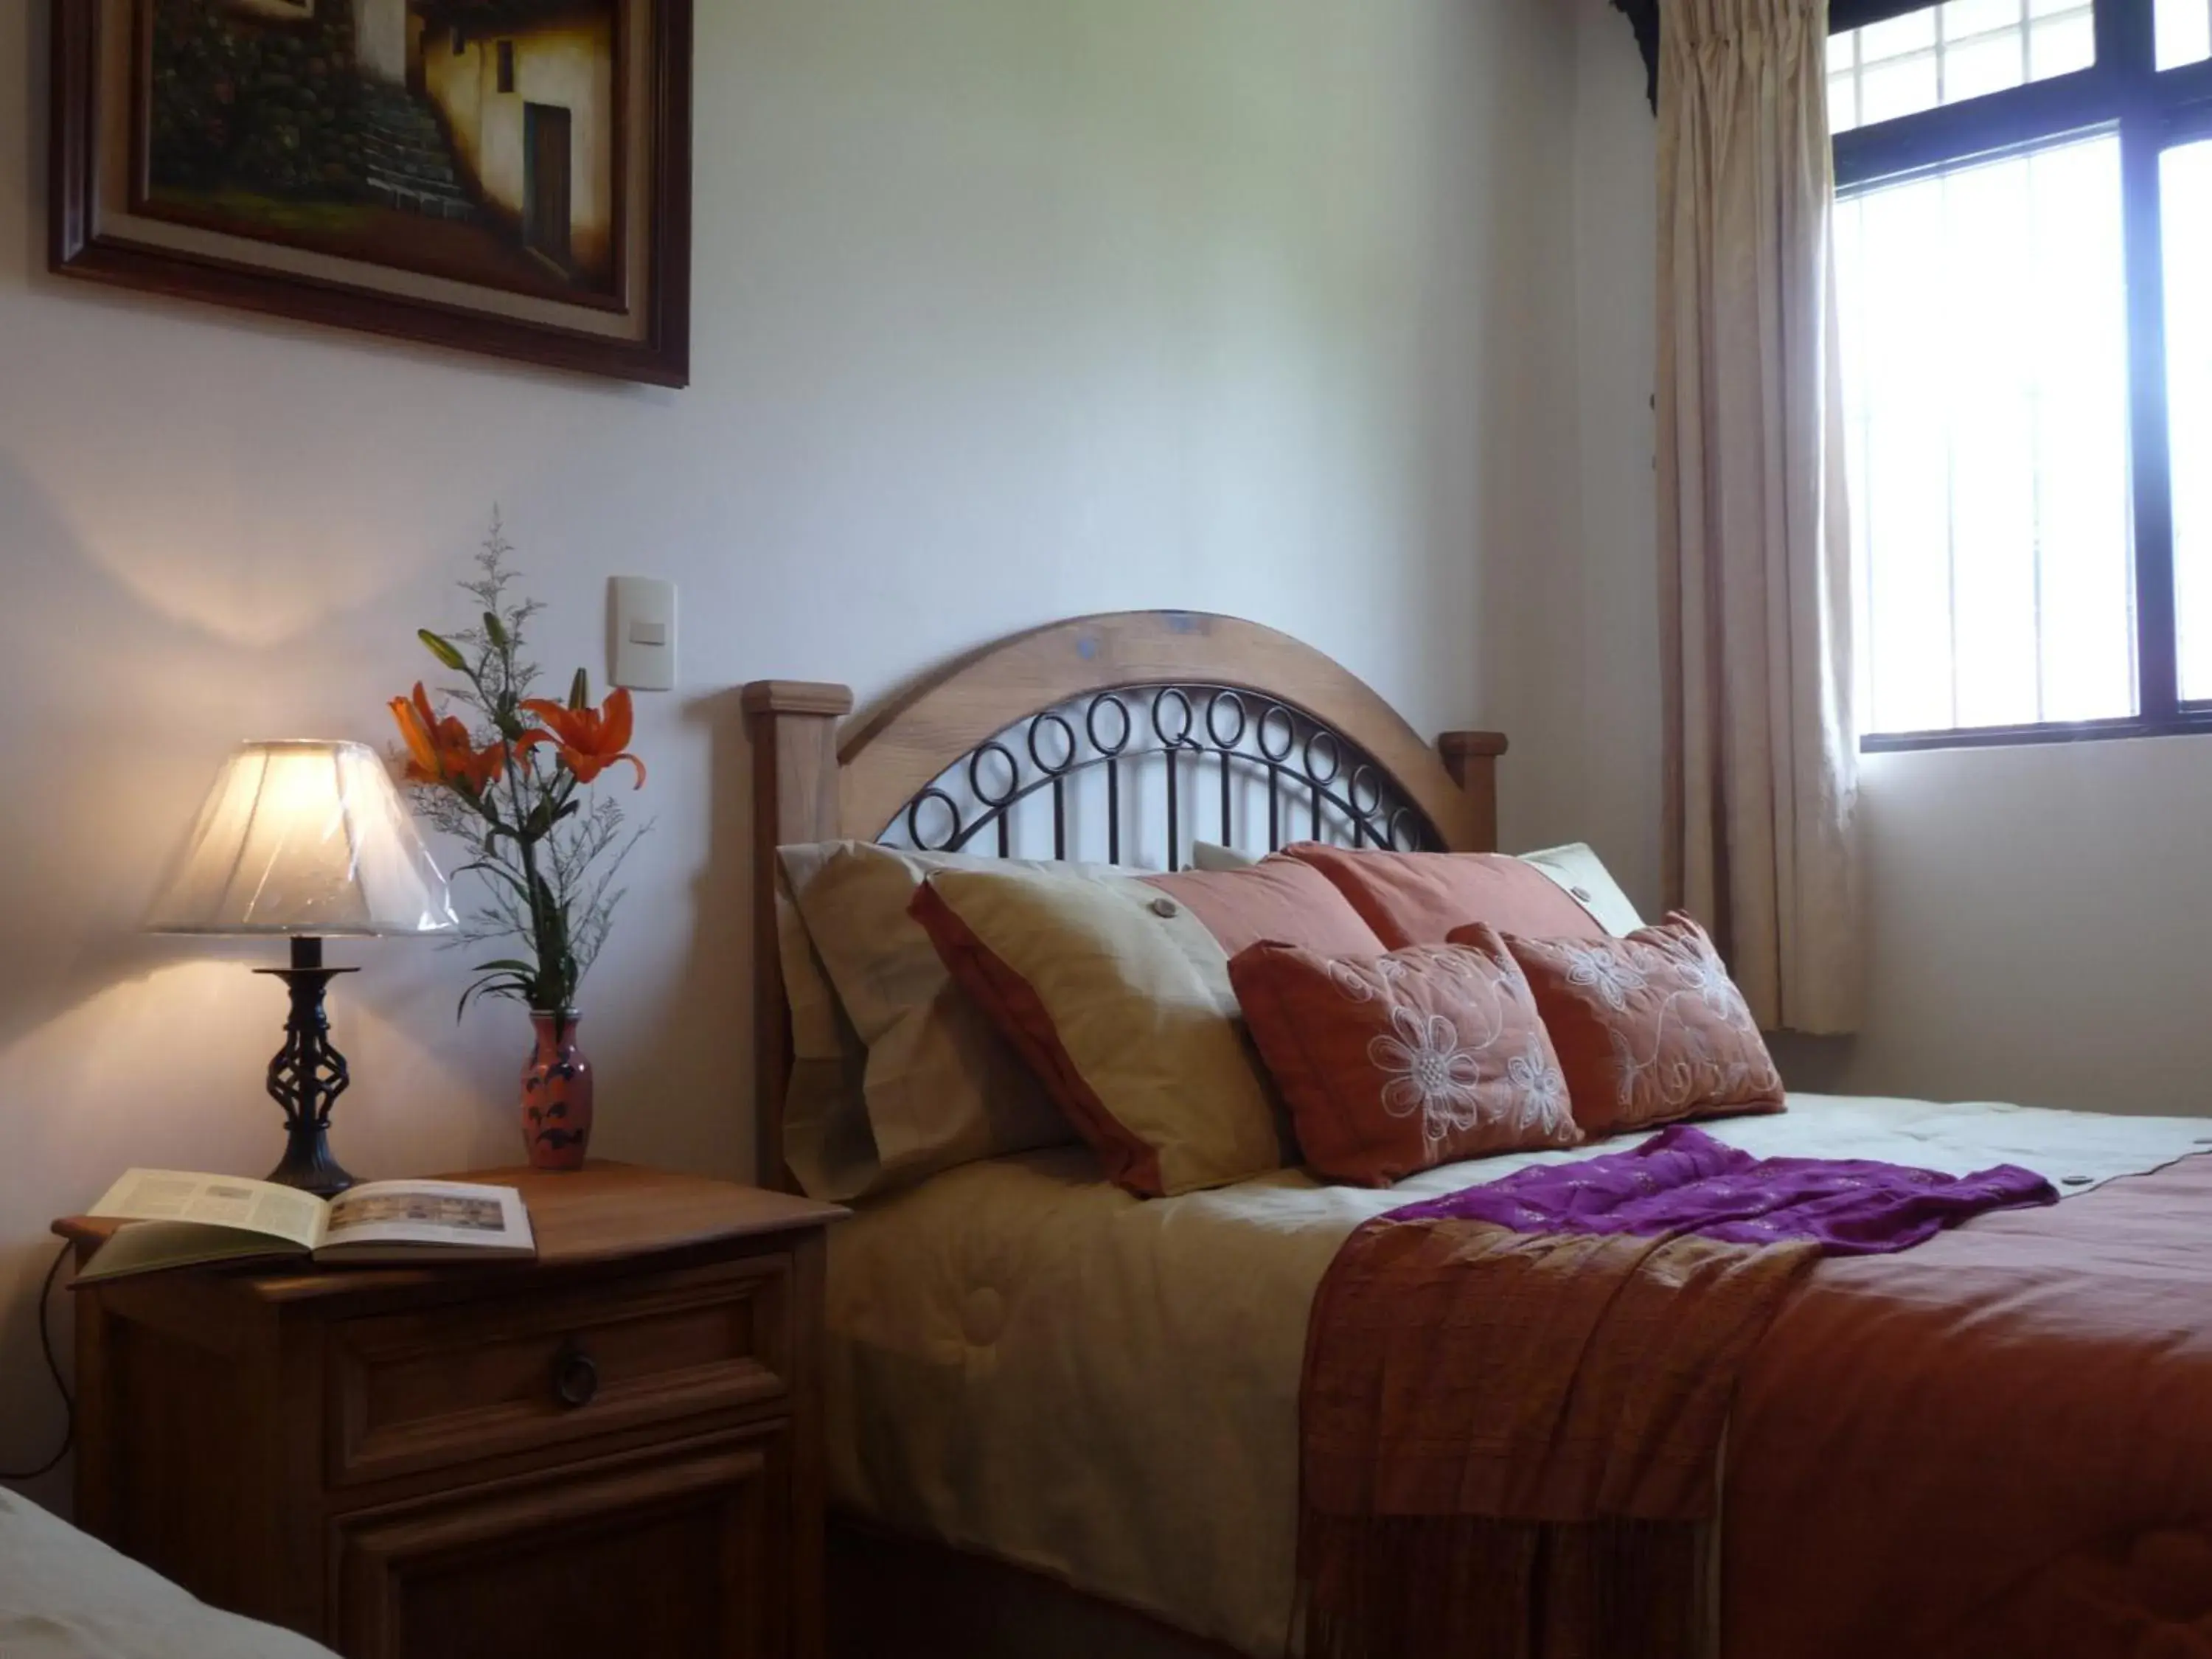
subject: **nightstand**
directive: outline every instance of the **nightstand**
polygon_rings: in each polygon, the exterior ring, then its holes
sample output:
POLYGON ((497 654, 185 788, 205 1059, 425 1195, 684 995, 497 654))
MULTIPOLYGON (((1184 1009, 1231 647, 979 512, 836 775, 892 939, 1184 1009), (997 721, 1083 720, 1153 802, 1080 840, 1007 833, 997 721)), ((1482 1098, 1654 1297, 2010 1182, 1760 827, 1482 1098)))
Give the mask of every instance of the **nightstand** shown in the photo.
MULTIPOLYGON (((203 1268, 106 1282, 76 1294, 79 1525, 216 1605, 307 1633, 354 1659, 586 1656, 638 1659, 817 1659, 822 1638, 821 1324, 825 1227, 844 1212, 830 1206, 716 1181, 596 1162, 578 1174, 495 1170, 461 1177, 514 1185, 525 1194, 540 1252, 536 1262, 399 1269, 203 1268)), ((116 1224, 76 1218, 54 1224, 84 1256, 116 1224)))

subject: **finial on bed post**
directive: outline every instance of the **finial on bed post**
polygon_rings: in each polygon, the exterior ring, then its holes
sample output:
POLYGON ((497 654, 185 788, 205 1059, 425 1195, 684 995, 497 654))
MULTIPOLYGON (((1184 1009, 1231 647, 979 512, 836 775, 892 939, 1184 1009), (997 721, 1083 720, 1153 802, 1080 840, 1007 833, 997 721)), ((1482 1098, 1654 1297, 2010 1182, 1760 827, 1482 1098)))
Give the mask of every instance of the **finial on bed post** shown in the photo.
POLYGON ((758 680, 743 687, 742 705, 752 755, 752 841, 754 926, 756 1178, 763 1186, 796 1190, 782 1157, 782 1115, 791 1061, 789 1015, 773 921, 777 848, 835 839, 842 835, 837 740, 839 721, 854 708, 853 692, 842 684, 758 680))
POLYGON ((1508 750, 1508 740, 1503 732, 1480 731, 1450 731, 1438 735, 1437 748, 1447 771, 1469 799, 1481 847, 1472 850, 1496 851, 1498 838, 1495 760, 1508 750))

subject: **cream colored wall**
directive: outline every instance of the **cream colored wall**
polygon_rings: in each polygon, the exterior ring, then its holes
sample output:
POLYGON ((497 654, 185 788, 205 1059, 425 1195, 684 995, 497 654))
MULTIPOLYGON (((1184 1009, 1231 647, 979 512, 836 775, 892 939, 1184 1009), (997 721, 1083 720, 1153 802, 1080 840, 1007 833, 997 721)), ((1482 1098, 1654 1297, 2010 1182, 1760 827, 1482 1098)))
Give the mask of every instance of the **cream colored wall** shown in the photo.
MULTIPOLYGON (((749 1164, 746 763, 733 688, 759 675, 849 680, 866 698, 992 636, 1066 614, 1133 605, 1224 609, 1285 628, 1341 658, 1428 729, 1499 718, 1480 616, 1486 567, 1567 556, 1558 495, 1572 491, 1571 230, 1561 188, 1573 109, 1573 31, 1553 0, 721 0, 698 11, 695 386, 683 393, 613 386, 58 280, 44 274, 45 6, 1 9, 0 134, 0 1463, 39 1452, 56 1420, 37 1371, 31 1305, 49 1217, 82 1206, 130 1162, 260 1172, 278 1150, 261 1075, 283 1012, 265 949, 211 950, 135 931, 152 882, 228 744, 250 733, 385 738, 383 701, 422 671, 413 628, 459 617, 450 588, 495 500, 544 599, 542 659, 602 665, 605 578, 621 571, 674 577, 684 603, 683 688, 640 700, 655 830, 585 1005, 606 1153, 737 1174, 749 1164)), ((511 1159, 521 1019, 501 1006, 453 1022, 466 959, 392 940, 342 945, 332 1020, 356 1079, 337 1116, 339 1152, 370 1176, 511 1159)))
POLYGON ((1572 553, 1553 560, 1519 559, 1490 580, 1514 592, 1510 627, 1489 616, 1490 661, 1514 746, 1501 803, 1501 832, 1509 848, 1587 839, 1647 914, 1657 902, 1658 673, 1651 393, 1656 352, 1652 296, 1655 221, 1653 120, 1644 94, 1644 70, 1626 20, 1604 0, 1574 0, 1566 9, 1576 31, 1571 142, 1558 159, 1568 175, 1553 186, 1572 204, 1559 232, 1567 241, 1557 281, 1572 312, 1575 349, 1544 371, 1573 389, 1568 429, 1559 440, 1565 476, 1547 504, 1572 553))
POLYGON ((533 30, 516 36, 516 92, 493 100, 501 134, 497 153, 511 154, 512 197, 501 199, 520 215, 526 200, 525 104, 538 103, 568 109, 571 113, 571 233, 574 255, 580 264, 596 269, 607 258, 613 229, 614 116, 611 21, 533 30))
MULTIPOLYGON (((2212 1036, 2201 942, 2212 936, 2212 884, 2202 873, 2212 811, 2212 740, 2177 739, 1869 756, 1862 763, 1872 954, 1866 1028, 1856 1042, 1778 1044, 1785 1071, 1798 1085, 2136 1112, 2212 1113, 2212 1036)), ((1652 453, 1654 131, 1631 32, 1604 0, 1576 0, 1579 57, 1575 202, 1579 555, 1553 577, 1530 648, 1501 637, 1492 661, 1534 682, 1556 673, 1572 711, 1549 717, 1556 746, 1521 744, 1504 803, 1508 831, 1528 840, 1581 835, 1596 842, 1639 904, 1656 905, 1659 879, 1656 563, 1652 453)))
POLYGON ((576 258, 580 264, 594 267, 608 257, 613 225, 614 112, 611 22, 583 22, 471 40, 459 55, 435 39, 425 43, 426 91, 443 110, 464 159, 489 201, 518 222, 526 205, 526 103, 540 103, 569 109, 572 118, 571 225, 576 258), (515 42, 515 92, 497 91, 496 46, 501 38, 515 42))
POLYGON ((496 100, 495 64, 489 44, 471 38, 459 52, 453 52, 449 30, 434 27, 425 29, 422 42, 424 94, 441 112, 459 160, 471 176, 483 182, 487 172, 485 106, 496 100))

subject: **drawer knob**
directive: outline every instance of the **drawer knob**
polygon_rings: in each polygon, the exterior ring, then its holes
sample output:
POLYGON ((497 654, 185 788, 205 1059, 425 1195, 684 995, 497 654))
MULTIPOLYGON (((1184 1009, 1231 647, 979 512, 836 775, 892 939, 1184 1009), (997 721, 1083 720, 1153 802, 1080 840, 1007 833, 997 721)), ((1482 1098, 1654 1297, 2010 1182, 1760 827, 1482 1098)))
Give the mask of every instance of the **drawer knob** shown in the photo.
POLYGON ((557 1352, 553 1360, 551 1378, 553 1395, 561 1404, 574 1409, 589 1404, 596 1395, 600 1381, 595 1362, 573 1338, 557 1352))

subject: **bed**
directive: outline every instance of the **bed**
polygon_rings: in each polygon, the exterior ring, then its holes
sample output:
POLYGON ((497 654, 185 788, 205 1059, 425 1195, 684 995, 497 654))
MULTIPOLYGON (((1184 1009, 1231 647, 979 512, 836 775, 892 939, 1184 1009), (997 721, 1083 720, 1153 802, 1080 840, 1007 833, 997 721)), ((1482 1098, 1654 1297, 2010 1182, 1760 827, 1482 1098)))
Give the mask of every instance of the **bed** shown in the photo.
POLYGON ((0 1490, 0 1651, 13 1659, 329 1659, 329 1650, 284 1630, 209 1607, 172 1583, 22 1498, 0 1490))
MULTIPOLYGON (((2197 1246, 2212 1202, 2212 1122, 1793 1095, 1787 1114, 1706 1126, 1747 1152, 1870 1157, 1959 1173, 2009 1159, 2065 1183, 2056 1209, 1989 1217, 1895 1259, 1822 1262, 1753 1355, 1728 1431, 1711 1637, 1723 1654, 2212 1652, 2212 1275, 2197 1246)), ((829 1308, 833 1624, 844 1652, 1279 1654, 1289 1632, 1301 1346, 1316 1286, 1349 1233, 1383 1209, 1545 1163, 1619 1150, 1606 1146, 1443 1165, 1386 1192, 1325 1185, 1295 1170, 1185 1197, 1137 1200, 1105 1182, 1086 1149, 1060 1146, 966 1164, 866 1204, 832 1243, 829 1308)), ((1200 836, 1268 848, 1305 835, 1352 845, 1487 852, 1495 843, 1495 733, 1447 732, 1432 750, 1367 686, 1297 641, 1231 618, 1133 612, 1054 624, 956 662, 847 730, 843 688, 773 683, 747 688, 754 783, 757 1091, 763 1170, 783 1170, 790 1023, 775 930, 775 848, 841 838, 1176 866, 1200 836), (1134 810, 1157 817, 1152 841, 1122 825, 1134 810)))

